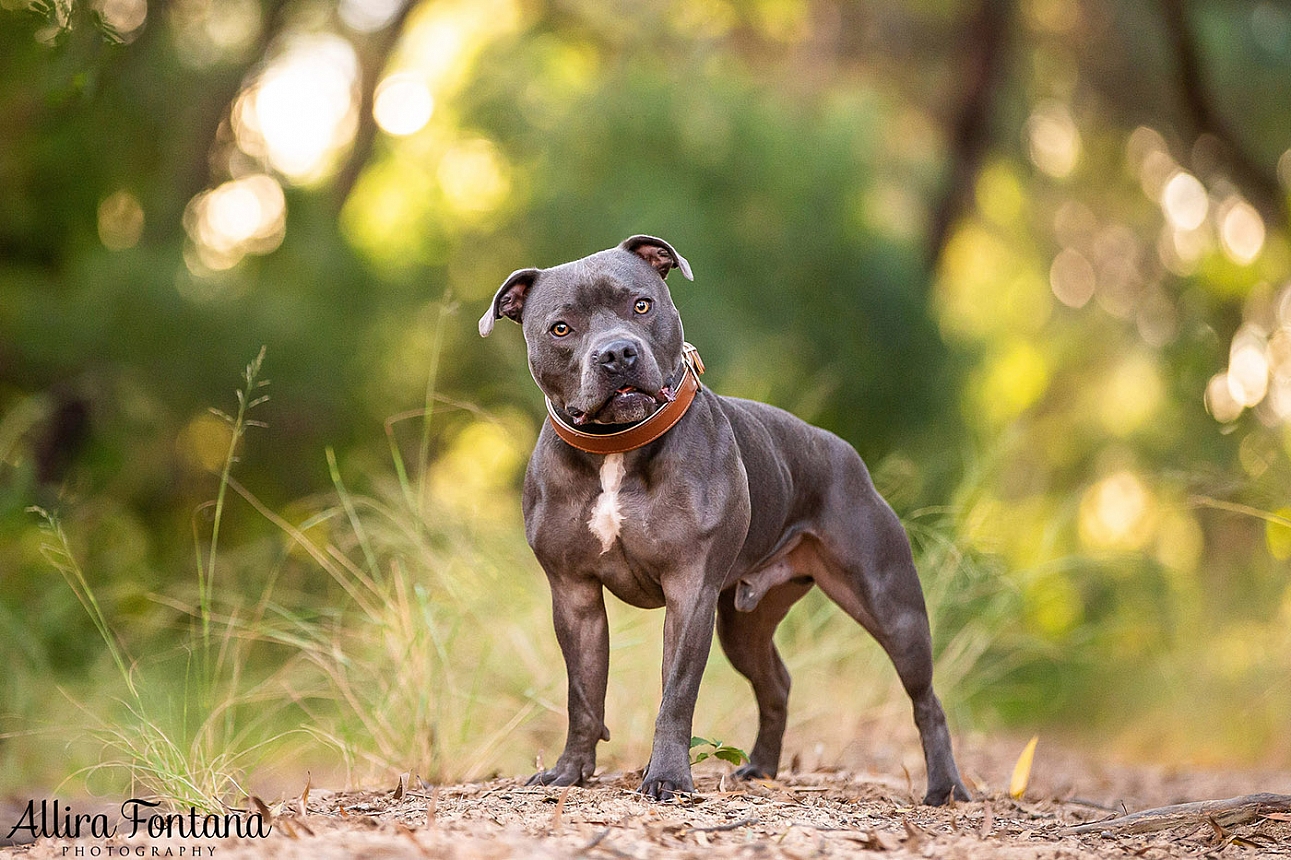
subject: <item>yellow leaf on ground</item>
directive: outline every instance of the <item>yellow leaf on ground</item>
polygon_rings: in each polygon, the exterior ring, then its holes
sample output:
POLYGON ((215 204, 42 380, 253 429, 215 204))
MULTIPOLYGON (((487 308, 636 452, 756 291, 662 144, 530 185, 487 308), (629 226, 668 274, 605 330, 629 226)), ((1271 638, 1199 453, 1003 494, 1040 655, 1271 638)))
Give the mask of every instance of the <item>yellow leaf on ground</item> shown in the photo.
POLYGON ((1020 799, 1027 789, 1035 751, 1039 736, 1033 736, 1022 751, 1013 770, 1010 782, 1009 795, 1015 799, 1020 799))

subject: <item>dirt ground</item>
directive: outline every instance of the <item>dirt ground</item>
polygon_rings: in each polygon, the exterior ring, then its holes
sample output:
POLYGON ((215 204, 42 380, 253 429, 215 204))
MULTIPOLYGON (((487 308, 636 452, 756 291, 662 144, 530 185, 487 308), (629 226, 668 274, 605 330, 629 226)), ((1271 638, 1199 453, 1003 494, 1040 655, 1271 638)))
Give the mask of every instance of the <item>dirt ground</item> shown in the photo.
POLYGON ((1175 803, 1267 793, 1291 795, 1291 773, 1270 771, 1212 772, 1109 763, 1093 756, 1040 747, 1025 797, 1014 801, 1004 790, 1021 744, 1008 741, 968 743, 960 756, 967 780, 979 800, 934 810, 916 803, 922 775, 833 768, 788 773, 774 781, 743 783, 724 775, 724 764, 696 768, 698 793, 688 802, 653 803, 634 793, 640 773, 604 773, 587 787, 566 789, 525 787, 522 780, 504 778, 473 784, 432 786, 405 774, 399 785, 377 790, 337 792, 315 788, 266 803, 274 828, 265 839, 192 840, 50 839, 0 850, 0 856, 25 858, 100 857, 340 858, 347 857, 420 858, 714 858, 903 857, 1040 859, 1114 857, 1291 857, 1291 796, 1260 808, 1247 804, 1235 814, 1189 814, 1161 822, 1162 828, 1139 834, 1114 823, 1073 834, 1071 827, 1175 803))

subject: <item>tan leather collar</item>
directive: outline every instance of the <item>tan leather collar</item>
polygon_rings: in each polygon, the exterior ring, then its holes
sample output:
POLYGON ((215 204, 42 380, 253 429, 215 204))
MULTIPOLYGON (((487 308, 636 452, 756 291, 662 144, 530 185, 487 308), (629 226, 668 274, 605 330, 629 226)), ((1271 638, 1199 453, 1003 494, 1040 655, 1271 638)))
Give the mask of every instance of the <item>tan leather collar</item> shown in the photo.
POLYGON ((570 426, 548 399, 547 406, 550 422, 557 435, 568 444, 584 452, 601 455, 627 452, 644 446, 658 439, 675 425, 688 410, 701 386, 698 378, 704 371, 704 366, 694 346, 684 342, 682 377, 677 386, 674 398, 647 418, 622 430, 609 433, 589 433, 570 426))

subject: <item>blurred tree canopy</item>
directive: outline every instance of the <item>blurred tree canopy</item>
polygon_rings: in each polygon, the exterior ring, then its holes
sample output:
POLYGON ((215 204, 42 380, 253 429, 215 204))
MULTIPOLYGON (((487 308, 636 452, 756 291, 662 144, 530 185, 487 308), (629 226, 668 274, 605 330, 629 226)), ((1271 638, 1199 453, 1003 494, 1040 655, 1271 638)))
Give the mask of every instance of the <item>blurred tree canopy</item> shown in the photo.
MULTIPOLYGON (((559 264, 643 231, 668 237, 695 265, 697 283, 675 285, 675 298, 717 390, 777 403, 853 441, 903 515, 947 505, 966 545, 1003 558, 1034 636, 1098 655, 1146 658, 1187 641, 1214 643, 1205 656, 1238 695, 1260 688, 1253 671, 1291 672, 1291 493, 1291 127, 1291 11, 1276 1, 1000 0, 684 0, 623 3, 585 0, 4 0, 0 23, 0 637, 69 670, 90 659, 74 603, 45 591, 28 505, 63 503, 80 528, 91 570, 121 588, 120 606, 187 573, 194 509, 209 496, 228 432, 206 409, 226 405, 239 368, 265 344, 272 398, 238 468, 246 485, 278 507, 327 487, 326 445, 357 467, 380 468, 387 417, 421 406, 437 353, 436 390, 504 412, 530 439, 542 414, 515 331, 479 343, 472 320, 513 268, 559 264)), ((465 417, 448 416, 432 442, 432 461, 462 465, 465 417)), ((1062 708, 1062 676, 1034 677, 1062 708)))

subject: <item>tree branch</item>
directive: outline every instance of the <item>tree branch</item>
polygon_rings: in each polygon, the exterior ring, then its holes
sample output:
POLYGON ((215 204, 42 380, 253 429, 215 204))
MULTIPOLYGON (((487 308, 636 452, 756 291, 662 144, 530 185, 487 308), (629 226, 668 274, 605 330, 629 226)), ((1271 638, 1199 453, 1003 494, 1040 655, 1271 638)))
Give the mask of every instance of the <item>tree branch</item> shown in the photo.
POLYGON ((981 0, 978 10, 964 32, 960 48, 960 65, 963 97, 951 126, 951 168, 941 199, 934 212, 928 239, 928 266, 935 270, 952 228, 971 200, 973 185, 990 141, 990 123, 997 89, 1004 78, 1010 25, 1013 11, 1011 0, 981 0))
POLYGON ((1160 0, 1163 17, 1177 62, 1177 82, 1187 117, 1198 134, 1209 134, 1221 141, 1234 174, 1233 179, 1247 190, 1251 199, 1267 220, 1280 227, 1285 227, 1288 221, 1285 199, 1274 171, 1264 167, 1252 158, 1243 145, 1236 131, 1216 110, 1207 90, 1197 41, 1188 20, 1183 0, 1160 0))
POLYGON ((360 99, 357 129, 350 152, 344 164, 337 174, 333 184, 335 207, 338 212, 351 193, 374 148, 378 131, 373 114, 375 91, 381 75, 401 37, 411 12, 418 4, 418 0, 406 0, 397 15, 383 30, 371 35, 360 49, 360 99))
POLYGON ((196 130, 187 138, 193 142, 188 152, 183 152, 172 182, 173 193, 167 196, 178 209, 158 221, 168 230, 175 229, 179 223, 178 215, 193 197, 211 183, 211 156, 222 123, 229 119, 234 102, 241 90, 248 72, 256 65, 264 62, 266 52, 287 24, 286 8, 291 0, 268 0, 262 4, 264 24, 254 49, 248 53, 251 59, 235 71, 209 75, 209 90, 195 110, 196 116, 189 121, 196 130))

